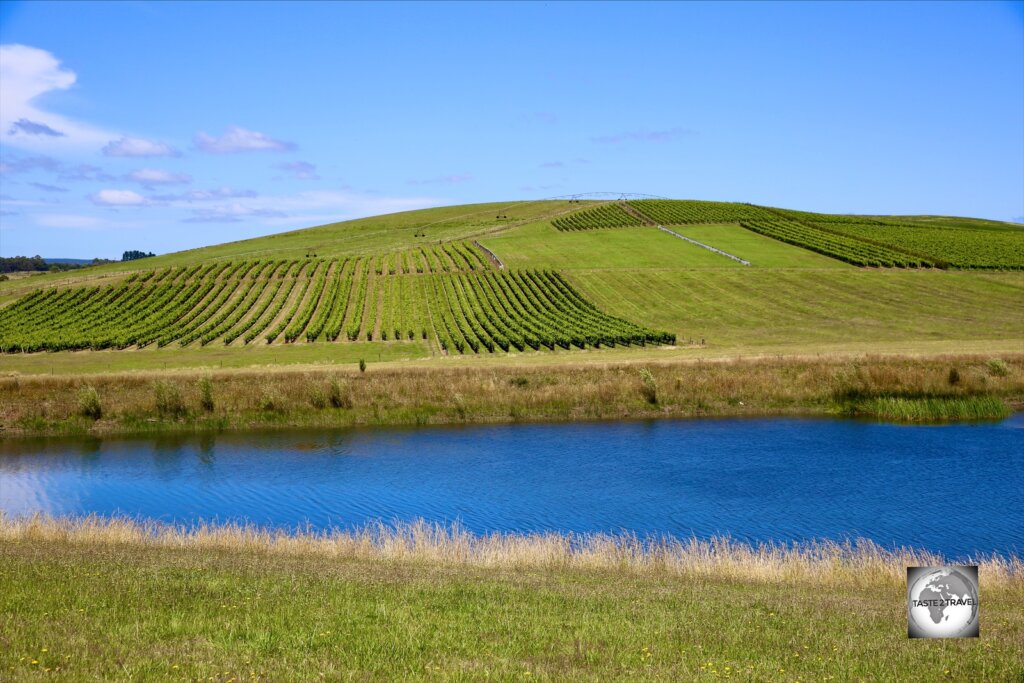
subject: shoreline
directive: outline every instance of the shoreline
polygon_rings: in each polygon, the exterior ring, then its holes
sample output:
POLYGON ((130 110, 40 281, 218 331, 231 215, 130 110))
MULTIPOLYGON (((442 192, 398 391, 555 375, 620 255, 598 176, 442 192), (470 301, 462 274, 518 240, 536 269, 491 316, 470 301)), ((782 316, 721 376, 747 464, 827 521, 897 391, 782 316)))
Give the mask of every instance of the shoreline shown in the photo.
POLYGON ((517 680, 521 681, 700 680, 1017 680, 1024 672, 1019 643, 1024 635, 1024 569, 1020 559, 981 559, 982 639, 908 640, 906 566, 942 561, 927 553, 823 543, 798 550, 685 540, 646 546, 627 536, 594 536, 581 543, 560 535, 470 537, 455 530, 412 524, 397 530, 329 535, 278 535, 237 527, 209 527, 190 534, 165 527, 102 519, 11 519, 0 516, 0 604, 5 604, 6 643, 0 654, 0 675, 26 681, 61 676, 77 680, 350 680, 517 680))
POLYGON ((844 540, 817 539, 798 542, 745 542, 721 536, 683 538, 667 534, 641 536, 632 532, 592 533, 550 531, 473 533, 458 525, 433 523, 420 519, 408 522, 374 523, 352 529, 335 528, 318 531, 296 528, 270 528, 249 524, 206 522, 188 525, 97 514, 52 516, 37 513, 19 517, 0 511, 0 544, 28 542, 156 548, 198 552, 225 552, 318 558, 426 563, 454 567, 595 570, 644 575, 696 575, 764 582, 858 583, 870 579, 897 584, 904 580, 906 566, 938 566, 966 562, 980 565, 988 585, 1024 587, 1024 557, 1012 554, 990 553, 953 557, 914 547, 886 548, 864 537, 844 540))
POLYGON ((934 356, 789 357, 640 361, 533 366, 517 365, 470 367, 369 367, 365 373, 354 368, 189 370, 150 373, 128 372, 84 376, 12 375, 0 377, 0 439, 54 436, 128 436, 314 428, 330 428, 735 417, 854 417, 918 423, 1001 418, 1024 407, 1024 355, 943 354, 934 356))

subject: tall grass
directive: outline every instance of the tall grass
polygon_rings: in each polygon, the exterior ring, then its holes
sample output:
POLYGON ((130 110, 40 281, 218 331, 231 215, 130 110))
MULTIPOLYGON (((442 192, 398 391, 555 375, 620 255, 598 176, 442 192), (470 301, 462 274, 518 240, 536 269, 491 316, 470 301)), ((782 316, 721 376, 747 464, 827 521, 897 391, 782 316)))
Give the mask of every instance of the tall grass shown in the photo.
POLYGON ((680 360, 528 366, 366 367, 292 369, 288 367, 110 374, 90 376, 89 406, 102 403, 102 420, 89 419, 76 397, 82 383, 78 377, 0 375, 0 428, 6 436, 77 433, 100 434, 252 428, 252 424, 272 424, 276 427, 340 427, 370 425, 481 423, 671 417, 862 414, 891 419, 973 419, 1004 416, 1008 406, 1024 405, 1024 355, 1006 357, 1006 375, 992 375, 987 356, 964 356, 768 358, 685 362, 680 360), (174 403, 154 401, 154 385, 161 382, 165 399, 176 397, 174 403), (914 414, 891 407, 914 403, 929 398, 914 414), (954 387, 948 383, 949 368, 955 363, 961 378, 954 387), (210 378, 211 394, 204 395, 202 378, 210 378), (216 399, 211 411, 206 399, 216 399))
MULTIPOLYGON (((900 583, 905 580, 906 566, 940 566, 951 559, 911 548, 886 549, 865 538, 841 543, 825 540, 798 544, 770 543, 754 545, 722 537, 706 539, 661 536, 641 537, 635 534, 513 533, 474 534, 457 525, 446 526, 421 520, 390 525, 378 523, 351 530, 275 530, 235 524, 204 524, 188 527, 116 517, 52 517, 41 515, 14 517, 0 512, 0 542, 39 541, 67 544, 119 545, 310 556, 388 561, 422 562, 450 566, 549 569, 595 569, 635 574, 688 575, 724 580, 826 584, 900 583)), ((1024 585, 1024 559, 1014 556, 987 555, 954 559, 979 563, 987 585, 1024 585)))
POLYGON ((910 397, 890 396, 864 399, 856 402, 851 409, 854 414, 869 416, 900 422, 939 422, 1001 419, 1010 415, 1012 409, 999 397, 989 396, 930 397, 910 397))

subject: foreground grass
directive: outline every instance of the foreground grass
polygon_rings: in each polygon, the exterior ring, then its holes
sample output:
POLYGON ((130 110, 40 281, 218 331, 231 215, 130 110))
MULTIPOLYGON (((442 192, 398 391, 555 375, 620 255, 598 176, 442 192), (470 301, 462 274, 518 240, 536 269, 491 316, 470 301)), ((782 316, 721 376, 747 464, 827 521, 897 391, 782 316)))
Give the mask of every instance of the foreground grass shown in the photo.
POLYGON ((80 377, 0 376, 0 430, 8 436, 241 430, 274 427, 344 427, 362 425, 406 425, 723 416, 804 415, 847 415, 877 399, 897 399, 907 405, 971 405, 971 412, 933 417, 998 417, 1005 412, 980 414, 978 407, 1024 406, 1024 355, 991 356, 763 358, 689 362, 659 361, 522 366, 489 365, 457 367, 371 367, 364 373, 353 367, 325 366, 299 370, 284 368, 103 374, 80 377))
POLYGON ((868 544, 857 548, 827 544, 799 549, 756 548, 723 542, 669 542, 646 546, 631 537, 498 536, 481 538, 424 525, 330 536, 278 535, 234 528, 208 528, 189 533, 164 527, 140 527, 125 521, 0 520, 0 679, 285 681, 296 680, 644 680, 877 681, 1018 680, 1024 673, 1024 568, 1018 558, 982 560, 981 639, 909 641, 906 636, 905 566, 941 562, 939 558, 908 552, 888 553, 868 544))

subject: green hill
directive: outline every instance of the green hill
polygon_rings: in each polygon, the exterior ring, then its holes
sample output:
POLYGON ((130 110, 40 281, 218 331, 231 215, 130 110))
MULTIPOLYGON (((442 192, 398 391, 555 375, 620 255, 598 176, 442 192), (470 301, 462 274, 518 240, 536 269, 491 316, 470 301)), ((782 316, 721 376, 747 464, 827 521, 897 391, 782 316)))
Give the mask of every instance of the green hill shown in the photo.
POLYGON ((145 352, 176 350, 184 364, 202 364, 212 350, 256 362, 251 350, 270 347, 311 360, 346 360, 353 348, 391 358, 516 353, 548 354, 585 349, 633 349, 692 344, 745 349, 973 340, 1021 341, 1024 329, 1024 226, 963 218, 829 215, 719 202, 644 199, 636 201, 491 203, 413 211, 338 223, 85 270, 81 273, 37 276, 0 283, 0 367, 19 368, 35 351, 118 350, 144 365, 145 352))

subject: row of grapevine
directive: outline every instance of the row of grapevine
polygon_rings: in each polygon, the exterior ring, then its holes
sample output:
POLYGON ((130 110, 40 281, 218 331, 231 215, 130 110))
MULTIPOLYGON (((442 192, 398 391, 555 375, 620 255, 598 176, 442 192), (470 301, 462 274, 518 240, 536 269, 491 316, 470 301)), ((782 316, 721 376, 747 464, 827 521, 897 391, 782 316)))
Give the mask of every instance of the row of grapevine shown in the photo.
POLYGON ((309 324, 314 314, 320 305, 322 295, 326 285, 331 264, 319 266, 313 287, 312 291, 302 308, 285 332, 285 341, 291 343, 299 337, 309 324))
POLYGON ((619 203, 607 203, 590 208, 570 213, 552 220, 552 225, 557 229, 563 231, 584 230, 636 226, 643 225, 643 220, 627 211, 619 203))
POLYGON ((370 259, 360 261, 357 273, 356 292, 353 302, 353 313, 349 320, 346 333, 349 341, 353 341, 357 340, 362 328, 362 322, 367 285, 370 275, 370 259))
POLYGON ((409 341, 436 338, 440 346, 450 353, 564 348, 671 341, 669 337, 606 315, 592 306, 557 274, 540 271, 500 272, 467 244, 456 243, 390 255, 386 260, 369 257, 345 260, 222 262, 197 268, 152 271, 152 275, 127 278, 118 284, 36 291, 0 310, 0 352, 21 352, 161 346, 207 345, 218 340, 227 345, 263 339, 268 343, 338 341, 342 334, 350 341, 409 341), (423 274, 416 271, 432 261, 423 274))
POLYGON ((348 309, 354 282, 362 261, 356 260, 346 263, 335 301, 325 327, 325 336, 328 341, 336 341, 340 335, 348 309))
POLYGON ((366 312, 362 313, 365 322, 364 329, 367 334, 367 341, 373 341, 375 330, 377 326, 377 311, 380 305, 381 295, 381 285, 385 279, 379 278, 371 278, 368 285, 369 291, 366 303, 366 312))
POLYGON ((271 302, 267 302, 267 306, 257 319, 253 321, 250 327, 244 334, 243 343, 247 345, 264 333, 278 317, 290 299, 293 291, 301 281, 297 276, 280 283, 275 293, 275 297, 271 302))
POLYGON ((918 256, 922 261, 926 260, 939 266, 969 269, 993 269, 1016 270, 1024 269, 1024 231, 965 229, 936 226, 873 222, 866 224, 815 224, 818 228, 882 247, 898 249, 918 256))
POLYGON ((753 205, 738 203, 688 200, 635 200, 627 202, 629 206, 660 225, 735 223, 747 220, 760 220, 776 218, 773 214, 765 209, 753 205))
POLYGON ((780 241, 804 248, 858 266, 918 268, 932 266, 932 262, 909 255, 905 252, 870 243, 854 238, 799 223, 777 220, 745 221, 741 223, 742 227, 780 241))
POLYGON ((490 272, 432 278, 433 297, 431 310, 441 347, 451 352, 537 349, 541 347, 560 348, 657 343, 674 343, 676 337, 669 333, 654 331, 602 313, 588 302, 558 274, 544 271, 490 272))
POLYGON ((302 303, 306 298, 308 292, 313 281, 313 277, 322 265, 321 261, 310 262, 306 270, 310 277, 302 279, 298 289, 298 293, 291 305, 286 307, 284 314, 274 327, 272 327, 265 337, 267 343, 272 343, 288 328, 292 321, 299 313, 302 303))
POLYGON ((771 211, 778 217, 783 217, 792 220, 803 222, 821 224, 882 224, 878 220, 864 216, 835 214, 825 214, 787 209, 778 209, 772 208, 771 211))

